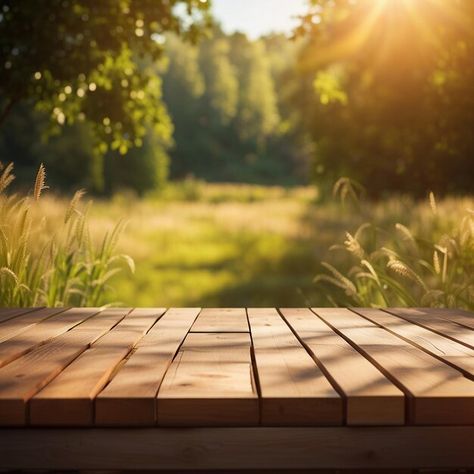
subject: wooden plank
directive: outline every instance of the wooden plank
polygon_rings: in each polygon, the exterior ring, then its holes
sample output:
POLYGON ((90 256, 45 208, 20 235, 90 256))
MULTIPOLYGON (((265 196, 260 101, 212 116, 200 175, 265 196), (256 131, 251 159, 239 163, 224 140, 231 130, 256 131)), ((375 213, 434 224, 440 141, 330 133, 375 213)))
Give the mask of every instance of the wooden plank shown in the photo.
POLYGON ((203 332, 207 333, 212 332, 222 332, 226 333, 233 332, 249 332, 249 329, 246 312, 245 308, 203 308, 191 328, 191 332, 203 332))
POLYGON ((135 309, 116 326, 89 349, 84 352, 67 367, 50 383, 30 400, 29 407, 29 420, 31 425, 56 426, 85 426, 92 425, 94 420, 93 399, 105 385, 118 365, 127 355, 133 347, 144 335, 162 314, 166 310, 159 309, 135 309))
POLYGON ((0 345, 0 367, 2 367, 38 346, 47 342, 96 314, 101 310, 98 308, 73 308, 47 319, 16 336, 4 342, 0 345))
POLYGON ((135 351, 100 394, 95 398, 95 422, 100 425, 131 426, 150 426, 156 424, 155 403, 155 398, 162 380, 178 349, 185 337, 199 312, 200 308, 173 308, 168 310, 141 341, 135 351))
POLYGON ((165 376, 157 396, 157 421, 160 426, 244 426, 257 425, 259 420, 258 409, 258 398, 253 377, 250 349, 251 345, 250 335, 245 333, 189 333, 165 376))
POLYGON ((19 359, 0 369, 0 425, 23 425, 26 421, 27 401, 40 390, 56 376, 92 343, 112 328, 121 319, 128 313, 129 309, 109 309, 98 314, 72 330, 66 332, 55 338, 49 343, 38 346, 19 359))
POLYGON ((346 309, 332 308, 316 308, 312 310, 364 354, 409 395, 408 400, 408 421, 414 424, 465 425, 474 424, 474 382, 462 376, 458 371, 400 338, 360 316, 346 309))
POLYGON ((26 312, 26 314, 20 315, 7 321, 0 325, 0 344, 5 341, 29 329, 33 326, 50 317, 65 311, 68 308, 43 308, 37 310, 26 312))
POLYGON ((400 425, 405 423, 405 401, 404 394, 380 372, 377 368, 325 323, 307 308, 300 309, 280 309, 281 314, 313 357, 319 362, 325 372, 337 385, 344 394, 346 421, 347 425, 400 425))
POLYGON ((447 338, 425 328, 409 322, 384 311, 371 308, 353 308, 354 311, 394 334, 413 344, 448 364, 459 370, 468 377, 474 379, 474 350, 471 349, 449 338, 447 338))
POLYGON ((410 308, 399 308, 393 309, 391 308, 386 311, 404 319, 412 323, 419 325, 446 337, 448 337, 469 347, 474 350, 474 332, 469 330, 453 322, 441 318, 433 313, 429 312, 425 314, 420 314, 417 310, 413 310, 410 308))
POLYGON ((382 469, 395 469, 436 468, 441 469, 470 468, 474 467, 474 451, 472 447, 474 427, 421 427, 405 426, 401 427, 276 427, 171 429, 167 428, 141 429, 102 428, 98 429, 10 429, 1 431, 0 456, 0 468, 11 471, 38 470, 73 471, 77 470, 132 471, 203 472, 208 469, 214 472, 257 469, 273 473, 279 469, 295 472, 300 469, 316 470, 321 469, 359 469, 363 472, 378 472, 382 469))
POLYGON ((404 312, 408 309, 407 313, 422 317, 434 317, 445 320, 449 322, 453 322, 463 327, 473 330, 474 328, 474 313, 462 309, 440 308, 423 308, 388 308, 387 311, 395 314, 397 311, 404 312))
POLYGON ((41 307, 34 307, 30 308, 0 308, 0 323, 2 323, 16 317, 38 309, 41 309, 41 307))
POLYGON ((474 330, 474 313, 464 310, 460 309, 442 308, 416 308, 417 312, 425 315, 428 314, 432 314, 439 318, 454 322, 464 327, 471 328, 469 329, 474 330))
POLYGON ((343 424, 343 404, 341 398, 311 357, 303 347, 274 308, 248 308, 248 315, 254 350, 257 375, 261 392, 261 424, 266 425, 328 425, 343 424))

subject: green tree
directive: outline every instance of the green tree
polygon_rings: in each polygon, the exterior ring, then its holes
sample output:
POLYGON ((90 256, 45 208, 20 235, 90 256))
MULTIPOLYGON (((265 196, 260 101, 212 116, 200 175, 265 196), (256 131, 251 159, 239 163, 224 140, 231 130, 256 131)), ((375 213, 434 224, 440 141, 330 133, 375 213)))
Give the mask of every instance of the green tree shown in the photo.
POLYGON ((275 130, 280 118, 278 110, 276 94, 264 43, 260 41, 249 41, 243 34, 236 34, 231 38, 232 44, 232 58, 237 69, 240 86, 239 107, 237 117, 242 137, 246 139, 252 138, 261 142, 275 130))
POLYGON ((92 189, 94 185, 93 178, 97 161, 93 157, 94 141, 92 132, 86 123, 77 123, 66 125, 62 128, 61 134, 55 135, 46 139, 44 133, 48 123, 48 117, 37 111, 28 103, 21 103, 16 106, 1 129, 0 134, 0 160, 4 162, 10 158, 16 158, 16 172, 18 184, 29 182, 41 163, 48 167, 48 179, 54 188, 65 191, 69 191, 71 187, 92 189))
POLYGON ((308 38, 297 67, 300 87, 291 100, 299 112, 300 127, 312 136, 315 145, 314 170, 323 182, 342 175, 351 176, 366 185, 368 192, 375 196, 393 190, 424 194, 430 189, 439 193, 471 191, 474 172, 474 138, 471 130, 474 125, 474 62, 474 3, 469 0, 457 0, 450 2, 417 0, 413 2, 357 0, 314 0, 312 9, 300 28, 308 38))
POLYGON ((162 41, 164 33, 171 31, 193 41, 209 21, 208 2, 199 0, 119 0, 103 0, 96 2, 85 0, 51 0, 45 9, 33 1, 1 0, 0 5, 0 67, 2 79, 0 83, 0 123, 7 117, 14 106, 21 101, 32 100, 37 110, 43 111, 50 119, 50 133, 58 133, 66 125, 81 121, 88 122, 93 132, 96 157, 103 156, 110 148, 124 155, 130 148, 141 145, 148 130, 154 128, 154 133, 167 139, 169 121, 165 110, 160 104, 161 90, 154 64, 163 52, 162 41), (152 62, 142 61, 146 57, 152 58, 152 62))
POLYGON ((290 126, 282 118, 279 112, 277 85, 282 86, 285 81, 283 77, 286 66, 291 67, 294 43, 281 47, 289 41, 282 36, 262 41, 251 41, 243 35, 225 35, 217 24, 207 39, 199 43, 198 47, 191 49, 178 38, 172 36, 165 44, 169 65, 164 75, 164 98, 175 126, 174 136, 175 146, 171 152, 171 175, 175 178, 181 178, 189 174, 211 181, 235 181, 269 183, 289 183, 299 179, 297 174, 300 170, 296 164, 302 155, 296 152, 290 126))
POLYGON ((106 155, 105 164, 105 189, 108 194, 112 194, 117 191, 125 189, 131 190, 142 196, 148 191, 159 190, 163 188, 168 178, 169 158, 166 147, 154 133, 150 132, 144 136, 143 145, 139 148, 133 148, 123 157, 110 153, 106 155))
POLYGON ((203 99, 206 103, 205 105, 208 110, 212 112, 213 116, 219 124, 227 125, 236 116, 238 104, 239 84, 238 85, 237 72, 229 59, 230 46, 226 37, 216 29, 216 37, 203 42, 200 47, 200 64, 206 86, 206 90, 203 99))
POLYGON ((168 66, 163 76, 163 87, 164 99, 170 113, 174 126, 174 146, 172 152, 171 168, 174 177, 182 177, 193 171, 193 165, 199 152, 196 147, 199 134, 199 115, 200 101, 205 89, 204 79, 201 73, 199 65, 199 52, 197 47, 186 44, 174 35, 167 35, 165 44, 168 66))

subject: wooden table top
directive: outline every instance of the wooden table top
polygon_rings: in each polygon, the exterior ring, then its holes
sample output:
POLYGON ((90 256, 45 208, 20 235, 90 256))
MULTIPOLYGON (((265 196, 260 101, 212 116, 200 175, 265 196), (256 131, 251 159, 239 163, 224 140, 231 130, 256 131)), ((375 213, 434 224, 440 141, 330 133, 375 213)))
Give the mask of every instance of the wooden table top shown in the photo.
POLYGON ((211 426, 474 425, 474 314, 459 310, 413 308, 409 309, 271 308, 112 308, 101 310, 97 308, 30 308, 26 309, 0 309, 0 426, 211 426))

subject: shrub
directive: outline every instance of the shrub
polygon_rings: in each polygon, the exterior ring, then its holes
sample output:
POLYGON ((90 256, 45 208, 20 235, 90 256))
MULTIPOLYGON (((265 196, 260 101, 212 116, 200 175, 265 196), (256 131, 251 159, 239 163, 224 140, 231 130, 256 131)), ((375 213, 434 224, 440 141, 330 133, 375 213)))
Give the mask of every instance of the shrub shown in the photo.
POLYGON ((434 195, 430 194, 430 212, 431 225, 424 226, 419 235, 414 235, 410 229, 401 223, 395 223, 391 228, 383 229, 370 222, 363 223, 354 234, 347 232, 343 245, 333 245, 330 250, 341 251, 353 262, 349 270, 342 270, 327 262, 322 262, 325 272, 316 276, 315 281, 323 290, 329 285, 332 291, 328 298, 333 305, 342 306, 411 306, 452 307, 474 309, 474 211, 467 209, 465 214, 446 232, 437 239, 433 237, 437 225, 438 213, 434 195))
POLYGON ((41 214, 40 200, 42 193, 47 187, 45 183, 46 173, 42 164, 39 168, 33 190, 29 195, 7 194, 8 187, 14 179, 12 162, 6 167, 0 164, 0 306, 90 306, 98 306, 104 304, 109 294, 109 279, 121 270, 123 261, 133 272, 134 268, 133 260, 128 256, 115 254, 116 245, 124 226, 124 222, 119 222, 112 230, 104 235, 100 243, 96 245, 91 241, 88 223, 88 213, 91 203, 81 207, 81 199, 84 194, 83 190, 77 191, 69 203, 62 220, 47 222, 53 218, 41 214))

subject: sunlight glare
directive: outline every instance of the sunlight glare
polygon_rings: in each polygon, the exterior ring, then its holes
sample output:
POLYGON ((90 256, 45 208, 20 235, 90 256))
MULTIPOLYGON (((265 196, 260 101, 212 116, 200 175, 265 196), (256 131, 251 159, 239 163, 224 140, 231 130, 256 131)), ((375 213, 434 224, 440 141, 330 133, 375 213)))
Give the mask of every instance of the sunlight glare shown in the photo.
MULTIPOLYGON (((360 51, 373 35, 377 35, 379 43, 380 55, 380 61, 384 60, 387 52, 392 48, 403 43, 406 47, 407 41, 412 43, 414 50, 420 51, 424 46, 443 47, 438 32, 440 25, 447 22, 455 23, 458 29, 466 29, 470 27, 465 18, 461 17, 453 2, 445 0, 357 0, 352 8, 356 21, 342 19, 339 25, 339 39, 314 51, 313 57, 307 59, 309 67, 315 64, 343 60, 360 51)), ((406 54, 412 54, 408 49, 406 54)))

